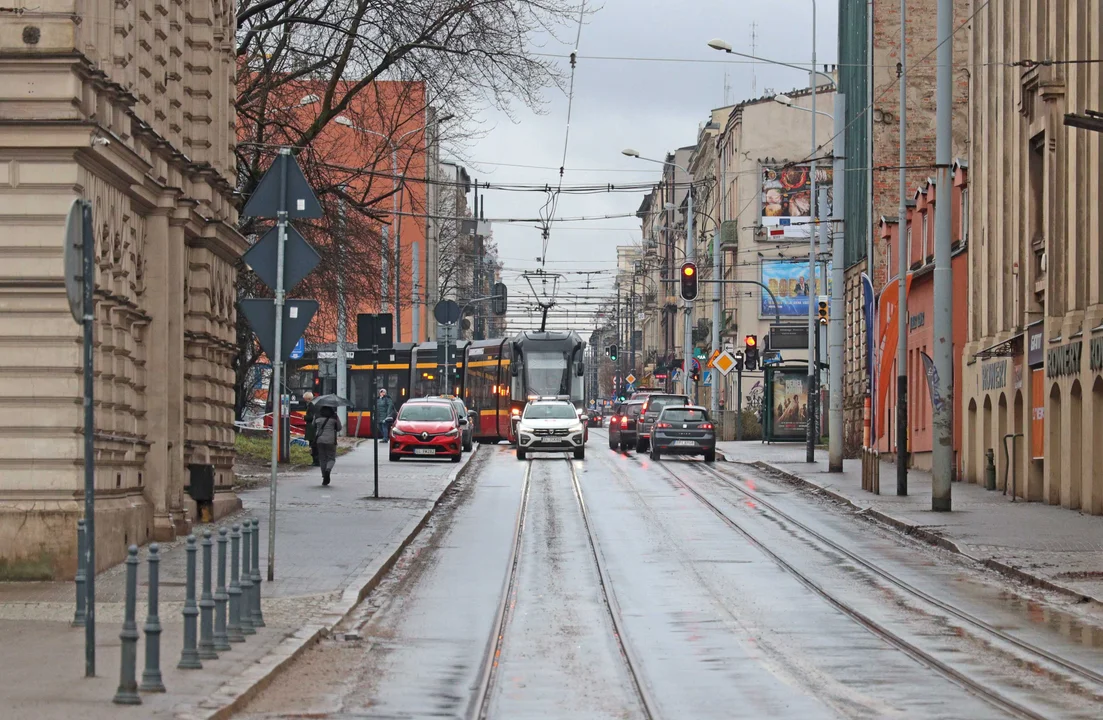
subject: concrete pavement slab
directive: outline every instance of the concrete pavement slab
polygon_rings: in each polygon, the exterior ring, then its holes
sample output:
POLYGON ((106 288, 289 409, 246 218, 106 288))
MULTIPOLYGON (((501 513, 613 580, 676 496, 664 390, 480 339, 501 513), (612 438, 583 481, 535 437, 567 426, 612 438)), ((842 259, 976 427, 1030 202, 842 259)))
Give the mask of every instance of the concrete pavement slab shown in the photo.
MULTIPOLYGON (((318 469, 281 476, 277 488, 277 531, 275 581, 262 586, 264 614, 267 626, 200 670, 175 670, 182 643, 181 614, 184 596, 184 556, 182 540, 163 545, 161 568, 162 667, 167 694, 143 694, 144 705, 127 709, 111 703, 119 675, 119 632, 123 616, 125 569, 121 564, 97 575, 97 679, 83 679, 83 630, 68 627, 74 611, 74 583, 0 583, 0 630, 6 639, 0 646, 0 672, 7 680, 0 689, 0 717, 14 718, 126 717, 224 718, 274 676, 287 663, 341 620, 370 590, 428 518, 439 499, 469 463, 473 454, 465 455, 463 464, 436 461, 389 463, 386 444, 380 445, 380 498, 372 498, 373 446, 368 443, 338 460, 330 487, 323 487, 318 469)), ((242 492, 244 511, 219 523, 227 526, 248 516, 261 519, 260 565, 263 577, 267 568, 268 486, 242 492)), ((145 556, 143 549, 137 621, 140 629, 146 612, 145 556)), ((139 641, 138 673, 144 662, 144 638, 139 641)))
POLYGON ((931 473, 911 468, 907 496, 895 495, 895 464, 881 461, 882 494, 875 495, 861 488, 861 466, 858 460, 845 460, 843 473, 827 472, 827 452, 817 451, 815 463, 806 463, 804 445, 751 442, 720 442, 717 447, 727 461, 750 464, 808 486, 901 531, 966 556, 1011 577, 1081 599, 1103 602, 1103 518, 1044 504, 1012 500, 998 491, 986 491, 982 486, 966 483, 953 483, 953 512, 939 514, 930 510, 931 473))

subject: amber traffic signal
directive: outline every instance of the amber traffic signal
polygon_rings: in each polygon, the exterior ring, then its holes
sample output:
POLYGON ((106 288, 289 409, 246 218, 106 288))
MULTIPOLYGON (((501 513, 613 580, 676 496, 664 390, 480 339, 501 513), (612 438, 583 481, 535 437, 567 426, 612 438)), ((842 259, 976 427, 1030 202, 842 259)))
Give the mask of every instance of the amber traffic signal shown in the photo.
POLYGON ((681 266, 680 279, 680 295, 683 300, 694 300, 698 295, 697 265, 692 262, 686 262, 681 266))
POLYGON ((757 344, 757 335, 745 335, 745 342, 744 369, 751 371, 756 370, 758 366, 759 356, 759 350, 757 344))

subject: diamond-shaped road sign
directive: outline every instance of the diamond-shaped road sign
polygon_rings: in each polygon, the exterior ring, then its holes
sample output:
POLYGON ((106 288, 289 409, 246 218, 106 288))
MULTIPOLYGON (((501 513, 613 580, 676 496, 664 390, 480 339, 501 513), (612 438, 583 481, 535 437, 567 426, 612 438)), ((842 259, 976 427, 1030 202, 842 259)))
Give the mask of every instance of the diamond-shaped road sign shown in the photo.
POLYGON ((636 379, 634 375, 630 373, 625 377, 626 382, 629 384, 634 384, 636 379))
POLYGON ((721 372, 725 376, 735 367, 736 361, 732 355, 725 350, 719 354, 713 362, 713 366, 721 372))
MULTIPOLYGON (((320 256, 292 225, 287 224, 286 229, 284 268, 284 289, 289 292, 320 263, 320 256)), ((264 284, 271 288, 277 288, 277 270, 279 238, 278 227, 273 227, 254 245, 242 256, 242 260, 254 271, 264 284)))
MULTIPOLYGON (((313 300, 287 300, 284 306, 282 330, 281 355, 280 361, 285 361, 289 359, 298 338, 302 336, 318 308, 318 302, 313 300)), ((275 303, 270 299, 245 299, 240 302, 242 312, 256 335, 264 351, 271 359, 274 354, 275 326, 275 303)))
POLYGON ((323 216, 323 211, 300 167, 292 155, 280 153, 260 181, 241 212, 242 217, 278 217, 281 198, 281 181, 286 176, 286 210, 289 218, 317 218, 323 216))

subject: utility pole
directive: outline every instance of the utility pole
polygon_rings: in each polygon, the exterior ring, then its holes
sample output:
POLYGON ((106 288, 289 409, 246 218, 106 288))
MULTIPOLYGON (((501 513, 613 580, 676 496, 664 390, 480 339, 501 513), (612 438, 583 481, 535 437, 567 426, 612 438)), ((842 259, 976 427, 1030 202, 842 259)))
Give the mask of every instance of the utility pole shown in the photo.
MULTIPOLYGON (((815 304, 812 299, 815 287, 816 267, 816 225, 809 226, 809 275, 807 287, 808 311, 808 412, 806 434, 806 462, 815 463, 816 425, 817 412, 815 398, 817 392, 816 385, 817 371, 815 353, 815 342, 818 332, 815 304)), ((816 206, 817 194, 816 180, 818 147, 816 102, 818 79, 815 74, 817 65, 816 42, 816 1, 812 1, 812 49, 811 106, 812 112, 811 131, 812 135, 810 173, 810 219, 814 223, 818 215, 816 206)))
MULTIPOLYGON (((694 301, 688 299, 685 303, 683 376, 683 385, 686 395, 690 395, 690 373, 692 365, 692 321, 694 306, 694 301)), ((692 176, 687 172, 688 181, 687 208, 686 256, 688 262, 696 262, 696 247, 694 231, 694 217, 692 176)))
MULTIPOLYGON (((336 393, 339 397, 347 399, 347 383, 348 375, 346 346, 347 332, 347 308, 346 304, 344 263, 347 238, 347 222, 346 209, 343 195, 338 196, 338 219, 339 229, 338 234, 337 301, 336 360, 336 393)), ((338 408, 338 414, 343 434, 348 435, 347 407, 341 404, 338 408)), ((343 194, 345 188, 341 186, 340 190, 343 194)))
POLYGON ((908 495, 907 447, 907 396, 908 392, 907 365, 908 316, 906 286, 906 277, 910 260, 907 239, 906 137, 906 79, 906 10, 907 0, 901 0, 900 56, 899 69, 899 189, 899 214, 897 226, 898 272, 898 296, 897 325, 898 329, 897 366, 896 440, 897 450, 897 495, 902 496, 908 495))
POLYGON ((834 104, 833 181, 831 286, 829 292, 828 346, 829 380, 828 448, 829 452, 828 472, 843 472, 844 421, 843 396, 843 356, 844 334, 843 302, 844 268, 844 187, 846 142, 845 95, 836 91, 834 104))
POLYGON ((953 285, 951 247, 951 214, 952 210, 950 168, 952 149, 952 105, 953 0, 939 0, 937 8, 937 35, 938 41, 936 83, 936 184, 938 194, 935 211, 934 278, 934 362, 937 375, 935 387, 937 397, 933 398, 932 511, 950 511, 953 468, 953 326, 952 303, 953 285))

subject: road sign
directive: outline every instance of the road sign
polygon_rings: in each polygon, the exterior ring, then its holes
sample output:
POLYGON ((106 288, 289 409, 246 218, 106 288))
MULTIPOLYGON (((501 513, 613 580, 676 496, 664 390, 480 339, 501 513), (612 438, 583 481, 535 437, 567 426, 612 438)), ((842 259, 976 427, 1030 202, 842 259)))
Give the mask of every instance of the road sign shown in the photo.
POLYGON ((461 313, 461 308, 454 300, 443 300, 436 303, 434 310, 434 316, 437 321, 442 324, 454 324, 460 319, 461 313))
POLYGON ((711 387, 712 377, 713 371, 709 370, 705 370, 702 376, 702 385, 707 387, 711 387))
POLYGON ((636 389, 635 385, 630 382, 626 387, 625 389, 628 394, 630 394, 634 393, 636 389))
POLYGON ((297 360, 302 358, 305 352, 305 338, 300 337, 288 357, 293 360, 297 360))
POLYGON ((393 315, 389 313, 371 314, 362 313, 357 315, 357 347, 363 349, 377 348, 382 349, 393 349, 393 315))
POLYGON ((721 351, 719 349, 715 349, 709 358, 706 364, 706 368, 713 368, 715 363, 716 358, 720 355, 721 351))
POLYGON ((83 323, 83 291, 82 252, 84 233, 84 200, 79 198, 73 201, 68 212, 64 242, 64 278, 67 297, 72 316, 78 324, 83 323))
POLYGON ((705 359, 706 355, 704 348, 694 348, 693 354, 695 358, 700 359, 705 359))
POLYGON ((492 312, 497 316, 503 316, 507 313, 508 305, 508 291, 507 286, 503 283, 499 282, 492 285, 492 301, 491 299, 492 312))
MULTIPOLYGON (((320 256, 293 226, 287 225, 285 229, 284 290, 289 292, 319 264, 320 256)), ((242 256, 242 260, 253 270, 264 284, 272 288, 277 288, 277 265, 279 245, 279 228, 275 227, 270 230, 242 256)))
POLYGON ((730 371, 735 367, 736 362, 733 356, 725 350, 719 354, 713 364, 715 368, 719 370, 723 376, 727 376, 730 371))
MULTIPOLYGON (((242 313, 255 333, 262 348, 271 360, 275 354, 276 316, 274 303, 268 299, 243 299, 240 303, 242 313)), ((301 337, 318 308, 318 302, 313 300, 288 300, 284 307, 281 338, 281 353, 280 362, 288 360, 296 340, 301 337)))
POLYGON ((625 378, 626 382, 629 384, 633 384, 636 380, 635 376, 631 373, 629 373, 625 378))
POLYGON ((769 349, 808 349, 808 325, 789 324, 787 325, 774 325, 770 328, 769 339, 769 349))
POLYGON ((694 371, 699 371, 700 369, 700 363, 698 359, 696 358, 692 358, 692 361, 691 366, 694 371))
POLYGON ((323 216, 322 209, 298 163, 290 153, 281 152, 260 181, 241 212, 242 217, 278 217, 281 203, 281 182, 286 179, 287 218, 318 218, 323 216))

